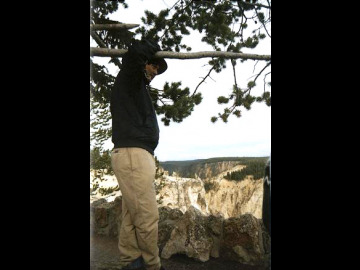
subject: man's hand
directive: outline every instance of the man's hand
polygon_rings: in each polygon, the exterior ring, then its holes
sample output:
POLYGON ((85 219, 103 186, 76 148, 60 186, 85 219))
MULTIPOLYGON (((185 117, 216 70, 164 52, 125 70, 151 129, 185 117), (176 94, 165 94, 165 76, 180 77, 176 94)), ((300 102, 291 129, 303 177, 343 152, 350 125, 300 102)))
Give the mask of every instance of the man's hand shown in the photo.
POLYGON ((159 51, 161 51, 161 48, 160 47, 155 41, 147 39, 142 39, 141 42, 149 48, 151 53, 154 54, 159 51))
MULTIPOLYGON (((128 48, 128 54, 130 57, 131 61, 132 61, 142 68, 144 68, 146 63, 153 57, 156 52, 161 51, 161 49, 159 45, 154 41, 150 39, 145 39, 139 40, 133 39, 130 46, 128 48)), ((123 57, 123 62, 126 61, 123 57)))

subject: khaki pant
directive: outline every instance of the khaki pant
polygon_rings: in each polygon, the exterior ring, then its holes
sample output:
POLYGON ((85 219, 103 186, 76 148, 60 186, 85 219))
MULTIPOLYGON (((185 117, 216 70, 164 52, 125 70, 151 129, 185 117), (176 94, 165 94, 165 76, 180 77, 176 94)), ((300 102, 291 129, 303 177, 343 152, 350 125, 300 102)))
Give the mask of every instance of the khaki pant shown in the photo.
POLYGON ((159 216, 154 185, 155 173, 156 170, 154 157, 147 151, 141 148, 132 148, 117 148, 112 151, 111 159, 113 171, 114 171, 122 194, 122 222, 119 235, 119 240, 118 245, 120 253, 120 259, 124 267, 125 266, 142 255, 147 270, 156 270, 160 269, 160 265, 159 250, 157 245, 158 239, 158 224, 159 216))

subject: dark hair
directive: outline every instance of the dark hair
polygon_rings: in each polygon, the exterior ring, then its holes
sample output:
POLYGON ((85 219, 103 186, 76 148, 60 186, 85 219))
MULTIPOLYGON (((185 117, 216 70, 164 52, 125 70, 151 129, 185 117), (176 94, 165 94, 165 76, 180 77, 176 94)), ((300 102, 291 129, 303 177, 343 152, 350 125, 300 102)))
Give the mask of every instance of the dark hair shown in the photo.
POLYGON ((166 71, 167 69, 167 65, 166 61, 162 58, 153 58, 148 61, 148 64, 154 64, 159 65, 158 74, 159 75, 166 71))

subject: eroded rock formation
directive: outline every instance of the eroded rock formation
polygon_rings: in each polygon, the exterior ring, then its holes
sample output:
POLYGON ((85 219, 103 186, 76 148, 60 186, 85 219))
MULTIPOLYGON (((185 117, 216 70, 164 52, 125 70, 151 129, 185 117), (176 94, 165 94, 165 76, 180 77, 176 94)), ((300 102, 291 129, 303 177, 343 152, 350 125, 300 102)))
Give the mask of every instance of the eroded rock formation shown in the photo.
POLYGON ((261 218, 262 212, 262 206, 263 184, 262 179, 254 180, 251 177, 241 181, 228 181, 220 176, 216 179, 206 180, 204 181, 199 178, 182 178, 175 176, 164 176, 162 180, 165 186, 159 190, 158 198, 160 206, 167 206, 174 209, 178 208, 184 213, 192 206, 196 208, 206 215, 210 214, 223 216, 224 218, 235 217, 247 213, 251 214, 258 218, 261 218))
MULTIPOLYGON (((246 214, 227 219, 220 216, 208 215, 210 216, 203 215, 199 210, 194 207, 190 207, 184 214, 178 209, 172 209, 169 207, 159 207, 159 239, 158 243, 161 257, 168 258, 175 254, 184 254, 189 257, 202 262, 209 260, 210 256, 216 258, 221 257, 225 259, 233 260, 252 265, 264 265, 268 263, 270 254, 270 238, 265 229, 261 220, 250 214, 246 214)), ((118 237, 118 231, 121 221, 121 197, 117 197, 113 202, 106 202, 106 200, 102 200, 92 203, 90 208, 91 224, 91 232, 114 237, 118 237)))

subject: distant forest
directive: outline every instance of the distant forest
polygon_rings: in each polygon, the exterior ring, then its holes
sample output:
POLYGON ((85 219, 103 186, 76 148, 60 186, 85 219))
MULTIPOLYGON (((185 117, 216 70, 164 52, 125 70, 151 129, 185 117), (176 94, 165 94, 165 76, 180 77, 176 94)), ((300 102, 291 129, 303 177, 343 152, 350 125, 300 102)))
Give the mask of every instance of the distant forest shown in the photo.
MULTIPOLYGON (((256 180, 259 175, 263 178, 265 168, 265 164, 269 157, 214 157, 216 158, 203 159, 180 161, 172 161, 160 162, 160 166, 165 170, 169 172, 170 176, 174 171, 181 177, 193 177, 197 170, 205 165, 215 164, 219 162, 223 162, 230 161, 235 162, 239 165, 245 165, 247 169, 243 172, 253 175, 256 180)), ((234 172, 233 176, 229 175, 228 177, 232 180, 243 180, 239 178, 241 174, 234 172)))
POLYGON ((246 167, 241 170, 235 171, 230 173, 228 172, 226 176, 224 176, 225 179, 232 180, 240 181, 245 179, 248 176, 253 176, 253 179, 259 179, 264 177, 266 164, 263 160, 253 160, 247 162, 246 167))
POLYGON ((179 167, 186 167, 194 164, 199 165, 208 163, 212 163, 228 161, 236 161, 240 163, 238 164, 242 164, 246 165, 253 161, 266 162, 266 160, 270 157, 214 157, 216 158, 202 159, 189 160, 181 161, 169 161, 161 162, 160 160, 160 165, 163 166, 170 167, 168 166, 179 167))

